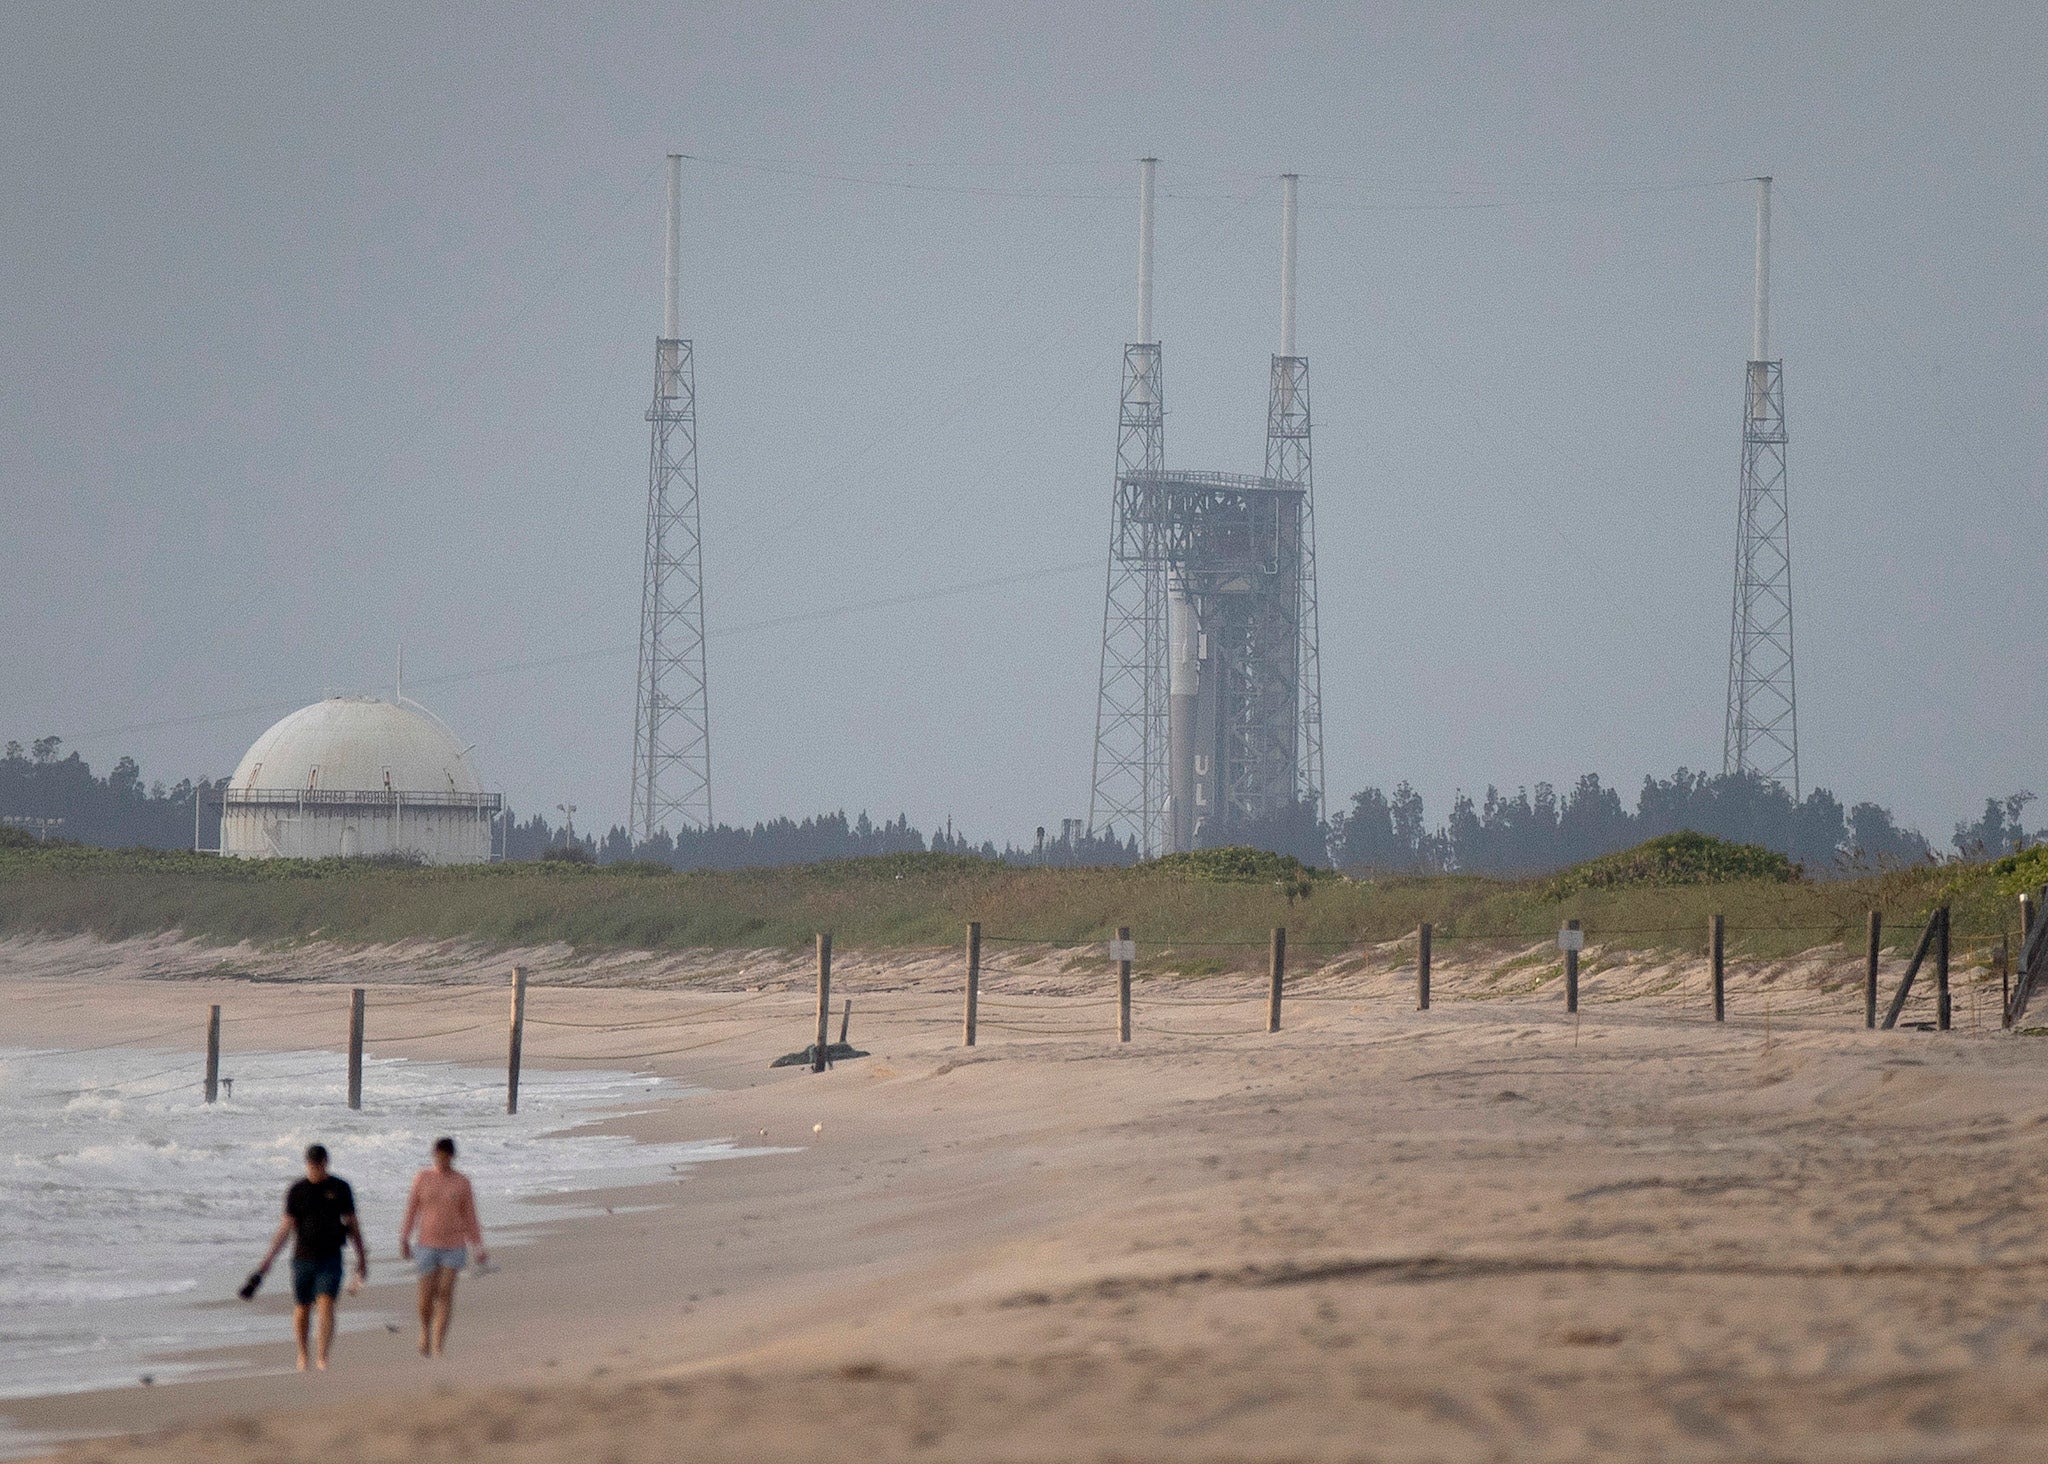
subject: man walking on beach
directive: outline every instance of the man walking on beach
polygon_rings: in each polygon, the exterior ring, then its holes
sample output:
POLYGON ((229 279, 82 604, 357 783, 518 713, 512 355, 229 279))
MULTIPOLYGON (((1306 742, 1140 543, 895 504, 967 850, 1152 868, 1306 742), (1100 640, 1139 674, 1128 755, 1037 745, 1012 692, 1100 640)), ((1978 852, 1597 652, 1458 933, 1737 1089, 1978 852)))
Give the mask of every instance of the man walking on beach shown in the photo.
POLYGON ((325 1146, 315 1143, 305 1153, 306 1177, 294 1183, 287 1192, 282 1219, 257 1273, 266 1274, 289 1236, 293 1241, 294 1326, 299 1371, 308 1369, 309 1331, 313 1313, 317 1310, 319 1327, 314 1367, 326 1371, 335 1328, 334 1307, 342 1285, 344 1241, 354 1243, 358 1262, 357 1274, 349 1289, 353 1295, 368 1277, 367 1255, 349 1183, 328 1171, 329 1155, 325 1146))
POLYGON ((451 1137, 441 1137, 435 1141, 432 1166, 416 1173, 402 1220, 399 1245, 402 1259, 415 1259, 418 1280, 419 1354, 424 1357, 444 1354, 456 1282, 468 1259, 467 1247, 474 1243, 479 1264, 488 1263, 470 1180, 453 1166, 457 1147, 451 1137), (418 1247, 412 1243, 417 1229, 418 1247))

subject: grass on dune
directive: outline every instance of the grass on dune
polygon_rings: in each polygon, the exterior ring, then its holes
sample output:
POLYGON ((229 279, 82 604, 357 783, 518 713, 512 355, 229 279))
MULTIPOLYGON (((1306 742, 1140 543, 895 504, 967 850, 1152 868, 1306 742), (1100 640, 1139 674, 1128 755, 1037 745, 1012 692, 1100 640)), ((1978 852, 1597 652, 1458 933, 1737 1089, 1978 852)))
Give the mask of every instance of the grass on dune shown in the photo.
POLYGON ((674 873, 657 867, 547 863, 429 868, 356 861, 239 861, 189 854, 36 846, 0 848, 0 935, 81 934, 118 938, 176 932, 211 943, 281 945, 316 939, 368 944, 420 938, 504 947, 560 943, 580 951, 799 947, 829 929, 843 948, 928 948, 958 943, 968 920, 980 920, 987 942, 1093 943, 1129 924, 1143 947, 1190 971, 1257 962, 1273 925, 1285 925, 1300 960, 1329 959, 1348 946, 1406 940, 1427 920, 1441 950, 1460 942, 1528 943, 1547 939, 1565 918, 1580 918, 1592 945, 1651 950, 1703 947, 1710 915, 1724 914, 1732 951, 1767 958, 1838 944, 1860 952, 1869 909, 1884 911, 1888 949, 1911 946, 1932 907, 1948 902, 1959 953, 2017 930, 2017 892, 2048 879, 2048 857, 2030 854, 1992 864, 1948 864, 1826 882, 1769 878, 1665 886, 1425 875, 1360 879, 1226 860, 1186 860, 1128 869, 1013 868, 962 855, 902 855, 778 869, 674 873))

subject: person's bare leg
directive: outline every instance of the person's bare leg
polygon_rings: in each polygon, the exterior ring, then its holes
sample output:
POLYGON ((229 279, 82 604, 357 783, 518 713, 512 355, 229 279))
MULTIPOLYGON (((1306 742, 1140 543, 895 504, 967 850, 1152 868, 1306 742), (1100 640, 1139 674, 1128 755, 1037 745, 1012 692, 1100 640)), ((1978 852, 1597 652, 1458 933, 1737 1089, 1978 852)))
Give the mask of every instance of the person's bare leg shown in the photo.
POLYGON ((419 1278, 417 1290, 417 1312, 419 1324, 418 1352, 422 1357, 431 1356, 431 1345, 433 1318, 436 1298, 436 1281, 438 1270, 429 1272, 419 1278))
POLYGON ((438 1313, 435 1327, 434 1348, 436 1355, 444 1355, 447 1336, 452 1318, 453 1300, 458 1272, 450 1268, 437 1268, 434 1278, 437 1284, 438 1296, 438 1313))
POLYGON ((297 1352, 297 1369, 302 1372, 309 1369, 309 1326, 311 1309, 304 1305, 295 1305, 293 1313, 293 1322, 297 1352))
POLYGON ((335 1299, 330 1296, 322 1295, 317 1298, 318 1324, 318 1345, 315 1365, 317 1370, 327 1370, 332 1342, 335 1330, 335 1299))

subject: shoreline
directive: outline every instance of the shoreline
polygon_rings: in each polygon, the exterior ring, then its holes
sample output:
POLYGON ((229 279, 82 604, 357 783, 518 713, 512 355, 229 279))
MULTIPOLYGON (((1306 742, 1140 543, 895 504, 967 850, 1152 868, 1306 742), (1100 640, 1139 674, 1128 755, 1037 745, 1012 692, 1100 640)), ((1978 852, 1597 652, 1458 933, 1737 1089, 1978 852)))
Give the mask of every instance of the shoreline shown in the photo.
MULTIPOLYGON (((345 995, 324 982, 280 983, 213 977, 22 976, 0 967, 0 1009, 7 1012, 10 1043, 32 1049, 98 1049, 118 1082, 118 1052, 190 1053, 195 1104, 203 1065, 204 1012, 217 1000, 229 1009, 235 1042, 246 1051, 323 1051, 341 1072, 346 1063, 345 995), (328 1006, 342 1011, 342 1022, 325 1043, 303 1040, 328 1006), (189 1041, 167 1041, 157 1035, 178 1014, 192 1014, 189 1041), (132 1045, 114 1033, 142 1033, 132 1045)), ((466 1274, 454 1346, 475 1342, 497 1313, 524 1310, 495 1303, 481 1288, 513 1288, 520 1271, 544 1270, 563 1256, 585 1251, 609 1219, 672 1210, 681 1200, 675 1191, 720 1165, 773 1157, 747 1152, 751 1136, 695 1125, 686 1110, 706 1093, 668 1063, 641 1063, 674 1090, 619 1100, 561 1129, 562 1137, 612 1133, 642 1144, 730 1141, 736 1152, 691 1159, 674 1181, 582 1185, 521 1197, 524 1218, 509 1223, 500 1257, 493 1228, 495 1275, 466 1274)), ((215 1416, 219 1409, 306 1382, 291 1365, 288 1294, 280 1266, 253 1306, 273 1315, 275 1339, 151 1351, 138 1363, 136 1382, 0 1397, 0 1427, 14 1436, 2 1457, 40 1457, 53 1447, 116 1435, 164 1421, 215 1416)), ((318 1384, 358 1374, 328 1390, 368 1396, 407 1386, 406 1368, 421 1365, 412 1350, 412 1276, 388 1233, 399 1212, 369 1214, 373 1285, 357 1298, 343 1298, 333 1369, 318 1384), (404 1351, 364 1371, 364 1341, 389 1339, 392 1321, 404 1351)), ((419 1061, 482 1065, 493 1046, 502 1073, 503 1028, 438 1038, 425 1049, 404 1041, 395 1055, 419 1061)), ((499 1006, 502 988, 463 985, 432 1006, 434 1028, 459 1025, 441 1014, 451 1007, 499 1006)), ((470 1346, 490 1359, 463 1365, 464 1381, 522 1375, 492 1348, 470 1346)), ((636 1065, 528 1058, 527 1072, 631 1071, 636 1065)), ((275 1217, 269 1211, 250 1220, 249 1261, 259 1253, 275 1217)), ((244 1305, 225 1292, 179 1305, 227 1310, 244 1305)), ((375 1109, 376 1043, 366 1053, 366 1108, 375 1109)), ((547 1312, 558 1326, 577 1309, 551 1301, 547 1312)), ((378 990, 397 1001, 417 1000, 417 987, 378 990)), ((232 1072, 235 1047, 224 1043, 223 1072, 232 1072)), ((628 1022, 647 1019, 635 1009, 616 1013, 628 1022)), ((447 1378, 418 1379, 419 1386, 445 1385, 447 1378)))
MULTIPOLYGON (((529 1028, 538 1058, 569 1062, 600 1050, 660 1053, 643 1066, 702 1091, 611 1121, 650 1141, 727 1137, 794 1147, 734 1164, 707 1164, 680 1185, 605 1192, 615 1213, 549 1225, 514 1272, 470 1280, 461 1292, 451 1357, 425 1365, 405 1331, 338 1339, 336 1369, 0 1404, 17 1422, 61 1422, 63 1398, 138 1436, 73 1445, 66 1464, 374 1459, 421 1438, 500 1461, 667 1459, 678 1436, 704 1460, 807 1458, 824 1449, 882 1459, 1340 1459, 1363 1437, 1391 1459, 2000 1457, 2044 1434, 2035 1355, 2048 1348, 2048 1275, 2021 1264, 2048 1181, 2048 1084, 2029 1039, 1960 1031, 1864 1033, 1857 992, 1742 987, 1717 1026, 1668 972, 1590 972, 1576 1023, 1549 984, 1482 999, 1483 975, 1438 977, 1439 1005, 1427 1014, 1380 972, 1304 978, 1280 1034, 1263 1032, 1263 983, 1234 975, 1146 988, 1135 1041, 1115 1043, 1110 1007, 1093 972, 986 978, 983 1046, 959 1047, 957 994, 937 957, 902 969, 855 955, 853 1041, 875 1054, 817 1077, 767 1060, 802 1044, 812 1019, 810 992, 624 989, 542 982, 528 1016, 588 1025, 529 1028)), ((137 1026, 227 995, 255 1033, 317 1014, 345 1034, 344 983, 0 975, 0 999, 57 996, 45 1020, 79 1032, 112 1010, 137 1026)), ((433 1057, 501 1054, 503 986, 462 988, 433 1057)), ((419 982, 371 991, 372 1054, 379 1011, 421 994, 419 982)))

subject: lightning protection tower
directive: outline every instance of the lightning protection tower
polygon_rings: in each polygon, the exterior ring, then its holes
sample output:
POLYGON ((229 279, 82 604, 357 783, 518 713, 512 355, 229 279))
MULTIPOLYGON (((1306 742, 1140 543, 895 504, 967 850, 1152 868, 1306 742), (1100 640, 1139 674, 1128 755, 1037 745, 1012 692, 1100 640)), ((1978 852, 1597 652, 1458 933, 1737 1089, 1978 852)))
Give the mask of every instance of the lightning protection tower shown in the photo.
POLYGON ((1312 474, 1311 417, 1307 358, 1296 351, 1296 300, 1297 176, 1283 175, 1281 305, 1281 350, 1272 360, 1266 447, 1266 478, 1300 489, 1299 654, 1299 711, 1301 736, 1298 797, 1321 819, 1324 775, 1312 474))
POLYGON ((1724 773, 1755 773, 1800 797, 1797 736, 1786 434, 1781 360, 1771 358, 1769 347, 1769 177, 1758 178, 1752 359, 1747 363, 1726 714, 1724 728, 1724 773))
POLYGON ((1164 460, 1160 343, 1152 336, 1153 160, 1141 162, 1139 341, 1125 347, 1089 827, 1121 836, 1136 832, 1144 855, 1185 850, 1298 804, 1321 809, 1321 741, 1306 360, 1296 354, 1294 332, 1295 179, 1283 179, 1282 350, 1272 361, 1265 476, 1167 470, 1164 460))
POLYGON ((1167 769, 1166 570, 1155 527, 1137 511, 1137 482, 1164 468, 1162 354, 1152 323, 1152 249, 1155 159, 1141 159, 1137 340, 1124 349, 1089 825, 1122 835, 1135 833, 1146 858, 1161 852, 1167 769))
POLYGON ((710 827, 709 732, 704 629, 693 356, 692 341, 680 337, 680 256, 681 156, 668 156, 663 330, 656 342, 655 394, 645 417, 650 424, 650 461, 629 834, 642 843, 664 828, 701 829, 710 827))

